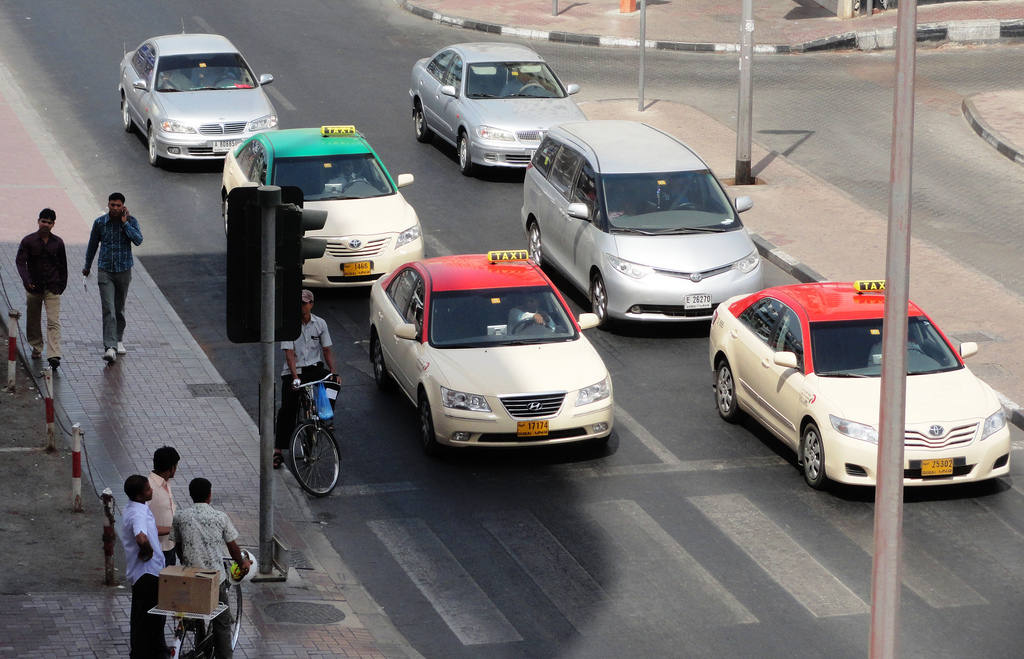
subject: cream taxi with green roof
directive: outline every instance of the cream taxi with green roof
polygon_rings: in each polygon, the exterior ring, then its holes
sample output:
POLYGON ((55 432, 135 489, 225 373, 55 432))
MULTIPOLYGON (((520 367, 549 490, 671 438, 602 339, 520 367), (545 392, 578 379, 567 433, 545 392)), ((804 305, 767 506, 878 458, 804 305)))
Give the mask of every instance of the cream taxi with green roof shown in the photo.
POLYGON ((290 129, 259 133, 229 152, 225 159, 221 190, 225 219, 227 215, 227 196, 234 187, 263 185, 296 186, 303 191, 305 208, 326 210, 329 216, 322 230, 306 234, 328 241, 323 258, 306 260, 303 266, 303 287, 338 287, 367 286, 405 262, 422 259, 424 255, 422 232, 416 212, 398 190, 414 181, 413 174, 401 174, 394 180, 365 137, 352 126, 323 126, 319 128, 290 129))

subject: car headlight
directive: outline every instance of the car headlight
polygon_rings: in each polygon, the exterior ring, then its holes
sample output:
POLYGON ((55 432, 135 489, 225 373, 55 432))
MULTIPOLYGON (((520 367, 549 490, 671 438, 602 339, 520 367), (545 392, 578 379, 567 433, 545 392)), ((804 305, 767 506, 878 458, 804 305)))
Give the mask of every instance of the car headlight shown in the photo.
POLYGON ((981 439, 983 440, 1000 430, 1006 425, 1006 415, 1001 407, 998 411, 986 418, 982 430, 981 439))
POLYGON ((163 132, 172 133, 196 133, 196 130, 191 126, 182 122, 174 120, 165 120, 160 124, 160 128, 163 132))
POLYGON ((755 250, 743 258, 733 263, 732 268, 744 274, 751 272, 756 268, 760 260, 757 251, 755 250))
POLYGON ((637 279, 644 277, 653 272, 653 268, 625 260, 606 252, 605 251, 604 256, 606 261, 613 269, 627 276, 637 279))
POLYGON ((460 409, 481 412, 492 412, 484 396, 477 394, 463 392, 449 389, 442 386, 441 391, 442 403, 444 407, 455 409, 460 409))
POLYGON ((595 384, 580 389, 576 401, 576 406, 586 405, 608 398, 611 392, 610 381, 607 375, 603 380, 595 384))
POLYGON ((265 130, 273 128, 278 125, 278 119, 276 114, 269 114, 249 122, 246 127, 246 132, 251 132, 265 130))
POLYGON ((415 240, 421 237, 420 225, 415 225, 401 232, 398 236, 395 247, 398 248, 415 240))
POLYGON ((877 444, 878 440, 878 434, 876 429, 870 426, 834 416, 829 414, 830 421, 834 429, 842 434, 852 438, 877 444))
POLYGON ((515 136, 513 132, 495 127, 485 125, 481 125, 476 130, 477 134, 480 138, 485 140, 506 141, 515 141, 515 136))

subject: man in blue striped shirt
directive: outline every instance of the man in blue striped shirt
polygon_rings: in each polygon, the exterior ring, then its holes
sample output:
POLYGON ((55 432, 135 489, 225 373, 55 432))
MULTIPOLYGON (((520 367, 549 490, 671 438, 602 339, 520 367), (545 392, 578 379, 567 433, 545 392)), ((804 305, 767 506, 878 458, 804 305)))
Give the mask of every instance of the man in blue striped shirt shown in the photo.
POLYGON ((123 194, 115 192, 108 197, 108 213, 99 217, 94 221, 87 249, 85 265, 81 273, 88 278, 94 256, 99 248, 99 257, 97 261, 98 283, 101 299, 104 352, 103 359, 110 363, 127 352, 122 341, 125 327, 124 307, 130 283, 133 260, 131 246, 142 244, 143 238, 137 219, 131 216, 124 204, 125 198, 123 194))

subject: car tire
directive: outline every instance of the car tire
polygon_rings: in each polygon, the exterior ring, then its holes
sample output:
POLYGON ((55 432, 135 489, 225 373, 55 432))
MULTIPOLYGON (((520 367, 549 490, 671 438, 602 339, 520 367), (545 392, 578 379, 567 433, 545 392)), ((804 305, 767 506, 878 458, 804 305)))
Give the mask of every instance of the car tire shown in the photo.
POLYGON ((717 363, 715 371, 715 381, 714 386, 716 407, 721 418, 727 422, 734 423, 738 421, 741 413, 736 396, 736 389, 734 377, 728 360, 722 356, 717 363))
POLYGON ((471 159, 468 136, 465 131, 460 131, 457 143, 457 155, 460 172, 465 176, 471 176, 474 171, 474 165, 471 159))
POLYGON ((527 231, 528 243, 528 250, 530 258, 539 266, 543 266, 543 249, 541 233, 537 222, 534 220, 529 223, 527 231))
POLYGON ((435 456, 439 454, 441 450, 441 446, 437 441, 434 429, 431 410, 429 402, 425 393, 421 392, 419 396, 418 406, 420 442, 424 453, 429 456, 435 456))
POLYGON ((421 105, 418 100, 414 105, 412 113, 416 140, 421 143, 427 143, 431 141, 432 133, 431 129, 427 126, 421 105))
POLYGON ((159 167, 162 159, 157 152, 156 141, 154 135, 154 127, 150 124, 147 129, 147 139, 148 161, 151 166, 155 167, 159 167))
POLYGON ((607 328, 610 324, 607 313, 607 290, 601 274, 598 272, 592 275, 589 290, 589 297, 591 305, 591 311, 598 316, 600 322, 600 326, 607 328))
POLYGON ((801 437, 799 456, 805 482, 813 489, 820 490, 825 488, 828 481, 825 468, 825 455, 821 433, 815 423, 809 422, 802 432, 801 437))
POLYGON ((370 348, 370 356, 374 380, 377 387, 380 391, 388 391, 392 389, 392 380, 385 362, 380 341, 377 333, 375 329, 371 329, 370 348))
POLYGON ((134 125, 130 115, 130 113, 127 101, 122 93, 120 103, 121 111, 122 126, 125 132, 129 134, 133 132, 134 125))

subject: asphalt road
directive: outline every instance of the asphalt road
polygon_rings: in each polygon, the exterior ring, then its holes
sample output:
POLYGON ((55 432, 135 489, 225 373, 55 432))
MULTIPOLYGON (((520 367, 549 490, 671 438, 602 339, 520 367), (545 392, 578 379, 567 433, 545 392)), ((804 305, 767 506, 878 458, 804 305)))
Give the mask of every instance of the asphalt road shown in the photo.
MULTIPOLYGON (((871 572, 872 492, 846 488, 823 494, 807 490, 787 451, 752 423, 732 427, 721 422, 712 406, 705 325, 588 333, 614 375, 617 429, 608 449, 467 452, 432 461, 419 452, 413 406, 374 389, 366 355, 367 293, 326 291, 318 295, 316 313, 327 318, 343 365, 344 479, 335 496, 311 504, 338 551, 413 645, 427 657, 784 656, 864 656, 867 650, 871 572)), ((143 225, 146 241, 137 254, 247 409, 256 411, 256 350, 228 343, 224 332, 222 232, 218 164, 149 168, 141 138, 120 131, 115 84, 120 53, 151 35, 187 30, 225 33, 244 52, 257 73, 274 73, 273 91, 283 127, 353 122, 367 135, 393 174, 413 172, 417 183, 402 191, 420 213, 430 254, 473 252, 525 244, 518 221, 522 175, 496 173, 469 180, 458 174, 450 147, 416 144, 407 107, 411 63, 449 43, 486 36, 440 27, 371 0, 249 4, 168 2, 144 6, 130 2, 37 3, 11 0, 0 6, 0 51, 98 201, 120 188, 143 225)), ((902 648, 905 656, 1016 656, 1023 636, 1018 625, 1024 610, 1024 492, 1003 481, 976 486, 908 491, 905 513, 906 553, 902 648)), ((949 122, 959 121, 958 96, 1001 87, 1007 71, 1021 71, 1024 49, 1000 48, 920 53, 915 179, 915 228, 959 258, 1024 292, 1016 245, 1023 244, 1021 172, 979 140, 951 142, 949 122)), ((759 58, 755 66, 755 139, 834 182, 863 203, 885 209, 891 102, 891 59, 886 53, 759 58)), ((728 124, 735 109, 735 61, 728 58, 652 52, 647 58, 648 97, 689 102, 728 124)), ((535 44, 565 81, 581 83, 580 101, 635 96, 635 55, 624 51, 535 44)), ((774 269, 768 283, 786 282, 774 269)))

